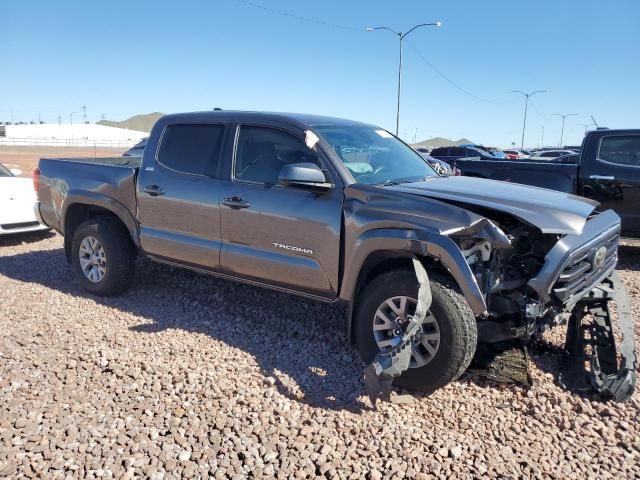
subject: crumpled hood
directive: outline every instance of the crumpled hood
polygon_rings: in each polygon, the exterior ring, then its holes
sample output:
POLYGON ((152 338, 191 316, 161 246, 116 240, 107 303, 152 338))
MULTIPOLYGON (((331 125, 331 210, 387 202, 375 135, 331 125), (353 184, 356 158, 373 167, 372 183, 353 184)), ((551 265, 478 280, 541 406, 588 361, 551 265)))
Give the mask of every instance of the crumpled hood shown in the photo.
POLYGON ((506 182, 469 177, 446 177, 430 178, 424 181, 385 187, 381 188, 446 201, 484 207, 494 210, 508 213, 539 228, 543 233, 560 234, 580 234, 588 217, 599 203, 581 197, 561 192, 506 182))

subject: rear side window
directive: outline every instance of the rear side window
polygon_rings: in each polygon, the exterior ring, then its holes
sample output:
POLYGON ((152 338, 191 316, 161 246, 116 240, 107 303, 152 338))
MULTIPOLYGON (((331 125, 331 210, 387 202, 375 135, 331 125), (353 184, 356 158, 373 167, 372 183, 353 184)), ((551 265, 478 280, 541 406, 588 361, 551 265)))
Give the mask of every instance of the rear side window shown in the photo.
POLYGON ((611 136, 602 138, 598 158, 605 161, 625 166, 640 167, 640 135, 623 135, 619 136, 611 136))
POLYGON ((441 147, 439 148, 432 149, 431 156, 449 156, 449 148, 441 147))
POLYGON ((467 148, 465 153, 467 157, 476 157, 481 156, 481 152, 477 150, 471 148, 467 148))
POLYGON ((182 173, 197 175, 215 175, 218 166, 224 129, 224 125, 180 124, 170 126, 165 129, 158 155, 158 162, 172 170, 182 173))

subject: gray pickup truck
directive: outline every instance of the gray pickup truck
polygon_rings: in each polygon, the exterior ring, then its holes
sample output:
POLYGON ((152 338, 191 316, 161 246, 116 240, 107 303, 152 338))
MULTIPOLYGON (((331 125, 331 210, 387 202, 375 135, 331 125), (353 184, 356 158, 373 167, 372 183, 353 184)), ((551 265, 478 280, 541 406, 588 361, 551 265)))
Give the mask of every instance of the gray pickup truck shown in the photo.
MULTIPOLYGON (((410 344, 410 363, 394 383, 412 390, 431 392, 458 377, 469 365, 478 343, 528 338, 551 326, 568 321, 573 343, 581 341, 585 313, 604 312, 602 329, 610 328, 608 300, 623 301, 621 286, 615 280, 620 219, 613 211, 596 212, 597 203, 564 193, 485 179, 439 176, 420 155, 383 128, 352 121, 311 115, 221 111, 167 115, 154 125, 142 157, 99 159, 41 159, 35 175, 39 198, 35 211, 42 222, 63 234, 66 256, 78 281, 91 293, 104 296, 123 292, 132 282, 136 256, 327 302, 348 304, 347 333, 367 363, 382 354, 410 344), (428 274, 428 312, 421 312, 421 325, 406 343, 406 329, 419 305, 420 269, 428 274)), ((618 364, 613 336, 607 340, 608 359, 591 358, 591 371, 583 373, 593 386, 620 400, 630 397, 634 387, 636 362, 629 313, 620 316, 623 333, 622 362, 618 364)))

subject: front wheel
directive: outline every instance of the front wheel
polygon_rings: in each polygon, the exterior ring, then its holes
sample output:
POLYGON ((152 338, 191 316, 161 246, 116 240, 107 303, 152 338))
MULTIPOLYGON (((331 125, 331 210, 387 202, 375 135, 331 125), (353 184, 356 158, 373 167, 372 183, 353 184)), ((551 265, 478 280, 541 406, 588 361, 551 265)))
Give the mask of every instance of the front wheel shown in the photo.
MULTIPOLYGON (((466 370, 475 352, 477 343, 477 326, 475 317, 462 294, 454 283, 443 275, 429 274, 433 300, 429 311, 423 323, 422 332, 414 341, 409 369, 393 382, 396 386, 419 392, 430 393, 456 379, 466 370)), ((355 330, 357 347, 365 363, 370 363, 378 352, 396 344, 400 337, 402 325, 415 312, 419 284, 414 272, 409 270, 399 270, 382 274, 371 281, 360 294, 357 309, 355 330)))
POLYGON ((73 234, 71 252, 72 269, 76 278, 84 289, 96 295, 105 296, 115 295, 124 291, 131 285, 133 278, 135 258, 135 251, 128 232, 118 220, 104 216, 88 220, 79 225, 73 234))

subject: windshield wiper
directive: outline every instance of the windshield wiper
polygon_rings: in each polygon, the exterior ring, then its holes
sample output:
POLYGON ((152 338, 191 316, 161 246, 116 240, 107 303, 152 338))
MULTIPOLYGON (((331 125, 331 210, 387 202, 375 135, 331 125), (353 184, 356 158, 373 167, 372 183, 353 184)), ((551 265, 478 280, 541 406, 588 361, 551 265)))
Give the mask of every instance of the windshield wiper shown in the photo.
POLYGON ((423 177, 415 177, 395 179, 390 179, 380 183, 374 184, 380 186, 390 186, 403 184, 408 183, 413 183, 423 181, 429 178, 431 178, 434 176, 428 175, 423 177))

